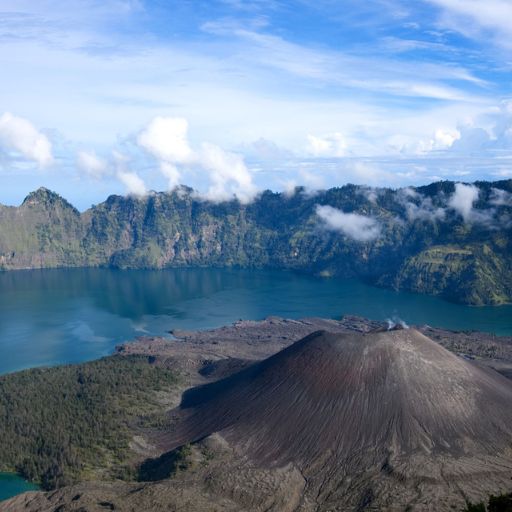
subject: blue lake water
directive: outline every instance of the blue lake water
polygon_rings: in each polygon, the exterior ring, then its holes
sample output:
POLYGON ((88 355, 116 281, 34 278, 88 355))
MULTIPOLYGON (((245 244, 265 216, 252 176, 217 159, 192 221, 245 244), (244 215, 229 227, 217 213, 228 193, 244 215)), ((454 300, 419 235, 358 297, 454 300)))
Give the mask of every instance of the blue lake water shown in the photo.
POLYGON ((116 344, 145 334, 164 335, 170 328, 201 329, 219 326, 241 319, 262 319, 269 315, 289 317, 320 316, 338 318, 345 314, 354 314, 376 319, 399 317, 408 323, 427 324, 455 329, 474 329, 503 334, 512 334, 512 306, 477 308, 454 304, 432 297, 375 288, 354 280, 324 279, 285 271, 257 271, 222 269, 133 270, 125 271, 105 269, 56 269, 46 270, 0 272, 0 374, 34 366, 84 361, 111 353, 116 344))
POLYGON ((15 475, 7 473, 0 473, 0 501, 11 497, 24 492, 37 489, 37 486, 31 483, 26 481, 19 477, 15 475))
MULTIPOLYGON (((375 288, 354 280, 322 279, 290 272, 205 269, 188 269, 153 271, 137 270, 124 271, 104 269, 58 269, 50 270, 0 272, 0 374, 36 366, 85 361, 111 353, 117 343, 142 335, 166 335, 169 329, 202 329, 220 326, 241 319, 262 319, 270 315, 294 318, 313 316, 339 318, 346 313, 382 320, 398 317, 411 324, 427 324, 455 329, 473 329, 512 335, 512 306, 477 308, 453 304, 431 297, 375 288)), ((0 499, 33 489, 32 485, 13 475, 0 474, 0 499)))

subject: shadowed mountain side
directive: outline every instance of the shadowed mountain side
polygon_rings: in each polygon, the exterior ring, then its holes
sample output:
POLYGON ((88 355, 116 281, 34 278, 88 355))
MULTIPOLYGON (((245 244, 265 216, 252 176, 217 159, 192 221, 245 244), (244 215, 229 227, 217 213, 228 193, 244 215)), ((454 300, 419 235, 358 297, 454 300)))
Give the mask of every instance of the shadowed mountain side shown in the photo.
POLYGON ((172 431, 158 437, 160 447, 167 450, 219 433, 243 457, 260 467, 283 467, 290 464, 298 468, 308 483, 307 494, 315 496, 317 503, 356 503, 368 493, 369 502, 408 504, 423 494, 414 487, 428 487, 439 508, 450 495, 466 496, 471 490, 511 486, 512 466, 512 383, 495 372, 481 368, 451 353, 417 331, 411 329, 385 332, 342 334, 316 332, 267 359, 223 380, 188 391, 183 398, 179 413, 181 417, 172 431))

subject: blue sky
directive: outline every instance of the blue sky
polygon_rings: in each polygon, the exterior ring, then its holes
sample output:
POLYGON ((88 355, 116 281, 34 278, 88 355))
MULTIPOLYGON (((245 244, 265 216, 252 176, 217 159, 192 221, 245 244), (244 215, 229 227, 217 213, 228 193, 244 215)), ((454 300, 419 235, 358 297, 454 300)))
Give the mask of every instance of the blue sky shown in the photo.
POLYGON ((319 189, 349 182, 398 187, 446 179, 465 181, 512 178, 512 0, 430 0, 411 2, 396 0, 297 0, 220 0, 214 1, 73 0, 0 0, 0 203, 17 205, 27 193, 41 185, 56 190, 82 209, 112 193, 142 193, 188 184, 213 201, 236 196, 247 202, 261 189, 290 190, 297 184, 319 189))

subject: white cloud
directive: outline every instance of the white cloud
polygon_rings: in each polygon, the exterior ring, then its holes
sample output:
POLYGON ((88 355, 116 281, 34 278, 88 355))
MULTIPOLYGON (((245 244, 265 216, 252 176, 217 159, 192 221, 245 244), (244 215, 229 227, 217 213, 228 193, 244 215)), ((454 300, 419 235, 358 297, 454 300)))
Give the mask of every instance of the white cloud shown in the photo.
POLYGON ((160 162, 160 168, 161 172, 167 180, 168 184, 168 190, 173 190, 179 186, 181 178, 181 174, 177 167, 173 164, 168 162, 160 162))
POLYGON ((222 201, 231 199, 235 196, 243 203, 250 202, 255 196, 257 192, 257 188, 253 183, 251 174, 245 164, 242 157, 237 154, 225 151, 221 148, 213 144, 207 143, 203 143, 199 155, 199 161, 201 168, 207 171, 211 184, 204 196, 208 199, 214 201, 222 201))
POLYGON ((456 128, 437 128, 429 138, 420 138, 399 134, 395 134, 389 138, 389 147, 403 154, 416 155, 423 155, 433 151, 446 150, 452 147, 461 137, 461 133, 456 128))
POLYGON ((498 189, 493 187, 491 190, 491 194, 489 202, 495 206, 507 206, 512 207, 512 194, 507 191, 502 189, 498 189))
POLYGON ((146 186, 143 180, 139 177, 137 173, 129 171, 122 170, 118 170, 116 174, 117 178, 124 184, 129 195, 142 196, 146 195, 147 191, 146 186))
POLYGON ((139 135, 137 139, 138 144, 156 158, 163 161, 176 164, 181 164, 189 162, 192 155, 192 151, 187 138, 188 134, 188 124, 187 120, 183 118, 165 117, 158 116, 154 118, 144 130, 139 135))
POLYGON ((77 154, 77 165, 80 170, 92 177, 96 179, 99 179, 103 177, 107 174, 108 168, 106 162, 99 158, 97 156, 94 152, 90 152, 81 150, 77 154))
POLYGON ((160 162, 160 169, 162 173, 168 181, 168 187, 170 191, 180 185, 181 175, 177 165, 181 164, 190 164, 194 159, 194 154, 190 147, 188 140, 188 122, 185 118, 163 117, 159 116, 154 118, 142 132, 138 135, 137 144, 145 150, 160 162))
POLYGON ((137 139, 138 145, 155 157, 159 163, 162 174, 167 178, 169 190, 177 187, 183 177, 194 178, 196 174, 200 174, 201 182, 207 184, 207 191, 201 191, 200 196, 213 201, 221 201, 230 200, 234 197, 245 203, 251 201, 257 193, 257 187, 253 184, 252 176, 241 155, 227 151, 216 145, 205 142, 201 145, 199 150, 192 149, 188 139, 188 123, 186 119, 169 117, 157 117, 140 133, 137 139))
POLYGON ((347 145, 345 139, 341 133, 336 132, 322 137, 311 135, 307 135, 308 144, 306 149, 308 153, 316 157, 342 157, 346 155, 347 145))
POLYGON ((474 185, 466 185, 462 183, 455 183, 455 191, 448 201, 448 206, 453 209, 462 216, 465 222, 471 221, 473 216, 473 205, 478 200, 480 192, 479 188, 474 185))
POLYGON ((512 206, 512 194, 506 191, 500 189, 492 188, 488 203, 494 207, 482 209, 477 209, 473 206, 480 196, 480 189, 474 185, 466 185, 458 182, 455 186, 455 191, 448 201, 448 206, 458 212, 463 218, 465 222, 481 225, 491 230, 510 225, 510 220, 507 215, 499 217, 497 207, 502 206, 512 206))
POLYGON ((496 229, 498 226, 496 219, 496 208, 491 208, 478 210, 473 207, 480 196, 480 189, 475 185, 466 185, 462 183, 455 183, 455 191, 448 201, 448 207, 452 208, 461 215, 465 222, 476 224, 481 224, 491 229, 496 229))
POLYGON ((273 141, 261 137, 252 143, 244 148, 244 152, 249 156, 261 161, 270 161, 274 162, 289 159, 294 155, 291 152, 279 146, 273 141))
POLYGON ((380 194, 380 190, 376 188, 372 187, 367 187, 363 186, 357 191, 370 202, 376 204, 380 194))
POLYGON ((496 35, 501 37, 496 37, 496 42, 505 46, 511 47, 510 38, 512 34, 512 25, 510 21, 512 18, 512 3, 508 0, 487 0, 483 2, 480 0, 430 0, 430 2, 443 8, 451 17, 446 17, 442 20, 452 28, 459 30, 465 35, 473 35, 474 29, 486 29, 491 31, 496 35), (468 20, 474 23, 475 27, 468 27, 468 20))
POLYGON ((51 143, 45 135, 36 129, 31 122, 23 118, 15 116, 7 112, 0 117, 0 148, 8 152, 13 151, 20 154, 24 157, 37 163, 41 168, 49 165, 53 162, 52 149, 51 143))
POLYGON ((431 222, 444 220, 446 216, 446 212, 444 208, 435 206, 430 197, 425 197, 412 188, 406 187, 398 191, 397 197, 400 203, 404 206, 408 220, 412 222, 416 220, 431 221, 431 222))
POLYGON ((446 129, 440 128, 435 131, 434 136, 432 140, 432 149, 443 149, 448 148, 452 146, 456 140, 460 139, 461 135, 457 129, 446 129))
POLYGON ((340 232, 354 240, 363 242, 373 240, 379 237, 381 231, 380 226, 375 219, 362 215, 354 213, 346 213, 336 208, 327 205, 323 206, 318 205, 316 208, 316 213, 324 222, 328 229, 340 232))

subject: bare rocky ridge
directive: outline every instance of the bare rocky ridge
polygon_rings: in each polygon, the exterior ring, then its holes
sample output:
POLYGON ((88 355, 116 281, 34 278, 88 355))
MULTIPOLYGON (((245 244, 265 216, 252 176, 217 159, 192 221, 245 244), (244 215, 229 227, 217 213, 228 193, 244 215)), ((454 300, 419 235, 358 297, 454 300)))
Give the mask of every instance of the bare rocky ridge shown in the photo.
POLYGON ((512 490, 512 382, 485 365, 507 364, 512 340, 474 333, 451 333, 426 327, 421 328, 456 352, 450 352, 415 329, 387 331, 384 324, 348 316, 342 321, 314 319, 295 321, 271 318, 263 322, 240 322, 231 327, 201 332, 174 332, 176 340, 141 338, 136 343, 119 346, 119 353, 141 353, 154 357, 154 363, 180 367, 194 386, 183 394, 180 406, 169 412, 167 427, 138 433, 153 447, 153 459, 148 461, 148 478, 161 480, 149 483, 85 483, 48 493, 27 493, 1 504, 0 510, 12 511, 179 510, 315 511, 402 510, 432 511, 461 510, 467 498, 475 502, 491 494, 512 490), (165 471, 177 447, 190 445, 184 468, 165 478, 165 471))

